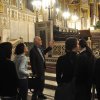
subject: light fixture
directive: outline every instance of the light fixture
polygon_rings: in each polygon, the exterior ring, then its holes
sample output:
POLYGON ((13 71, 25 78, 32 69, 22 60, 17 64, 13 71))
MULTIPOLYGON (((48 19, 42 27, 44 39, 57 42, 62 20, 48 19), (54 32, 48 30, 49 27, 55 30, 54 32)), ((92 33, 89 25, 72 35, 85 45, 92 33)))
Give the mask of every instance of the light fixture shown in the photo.
POLYGON ((33 9, 40 10, 41 8, 42 3, 41 0, 35 0, 32 2, 33 8, 33 9))
POLYGON ((70 16, 70 14, 68 10, 67 12, 65 11, 62 16, 65 18, 63 19, 68 19, 70 16))
POLYGON ((53 7, 56 1, 54 0, 42 0, 42 5, 44 9, 48 9, 48 20, 51 20, 51 14, 52 10, 51 10, 53 7))
POLYGON ((33 0, 32 4, 33 6, 33 8, 36 12, 36 22, 38 22, 38 12, 41 8, 42 3, 41 0, 33 0))
POLYGON ((54 0, 42 0, 42 4, 43 8, 46 8, 51 7, 57 2, 54 0))
POLYGON ((72 14, 72 19, 73 21, 77 21, 78 19, 78 17, 75 13, 73 16, 72 14))
POLYGON ((76 12, 73 16, 72 14, 72 21, 74 21, 75 23, 75 30, 76 28, 76 21, 78 20, 78 15, 77 17, 76 12))
POLYGON ((59 13, 60 9, 58 8, 56 8, 57 15, 59 13))

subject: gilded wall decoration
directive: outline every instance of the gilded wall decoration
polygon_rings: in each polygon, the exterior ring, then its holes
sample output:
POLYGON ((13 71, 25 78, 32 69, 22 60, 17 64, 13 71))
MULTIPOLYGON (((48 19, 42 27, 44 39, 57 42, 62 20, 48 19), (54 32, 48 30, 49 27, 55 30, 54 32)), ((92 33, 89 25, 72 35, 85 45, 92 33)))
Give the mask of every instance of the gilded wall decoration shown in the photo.
POLYGON ((27 15, 25 13, 25 21, 27 21, 27 15))
POLYGON ((7 10, 8 6, 6 5, 4 5, 4 12, 7 16, 7 10))
POLYGON ((21 13, 19 11, 18 16, 19 21, 21 18, 21 13))
POLYGON ((80 15, 82 24, 81 26, 83 26, 80 28, 85 29, 86 29, 88 23, 87 22, 87 21, 89 17, 89 9, 88 8, 84 8, 82 7, 80 11, 81 11, 81 17, 80 15))
POLYGON ((81 0, 81 3, 84 4, 88 4, 88 1, 90 0, 81 0))
POLYGON ((16 6, 17 2, 16 4, 16 0, 10 0, 11 5, 12 5, 16 6))
POLYGON ((0 0, 3 1, 4 4, 9 4, 9 0, 0 0))
POLYGON ((10 10, 11 9, 7 8, 7 17, 10 17, 10 10))
POLYGON ((14 11, 14 18, 16 21, 18 17, 16 16, 18 15, 17 12, 18 11, 14 11))
POLYGON ((4 6, 2 2, 0 2, 0 13, 3 13, 4 11, 4 6))
POLYGON ((11 13, 11 17, 13 20, 14 16, 14 10, 12 10, 11 13))
POLYGON ((79 17, 80 15, 80 4, 69 4, 69 8, 71 13, 76 13, 79 17))
POLYGON ((23 21, 25 21, 25 14, 23 14, 23 21))
POLYGON ((100 57, 100 40, 99 39, 92 42, 92 45, 93 43, 92 48, 93 52, 96 57, 100 57))
POLYGON ((9 20, 7 17, 3 16, 1 16, 0 19, 0 28, 8 28, 9 20))
POLYGON ((30 16, 28 14, 27 19, 28 17, 28 21, 30 21, 30 16))
POLYGON ((89 0, 89 3, 94 3, 94 0, 89 0))
POLYGON ((11 16, 10 14, 11 19, 16 20, 18 19, 18 14, 17 10, 13 10, 12 8, 11 12, 11 16))
POLYGON ((23 0, 19 0, 19 9, 21 9, 22 11, 23 7, 23 0))
POLYGON ((0 16, 0 27, 0 29, 2 25, 1 24, 2 24, 2 20, 0 16))

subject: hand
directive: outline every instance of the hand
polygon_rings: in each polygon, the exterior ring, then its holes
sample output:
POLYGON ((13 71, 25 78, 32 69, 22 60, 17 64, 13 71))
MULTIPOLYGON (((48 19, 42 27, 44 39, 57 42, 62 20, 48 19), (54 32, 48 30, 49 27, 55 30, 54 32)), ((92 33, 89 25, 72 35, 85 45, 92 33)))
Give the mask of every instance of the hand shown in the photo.
POLYGON ((37 74, 34 74, 33 77, 37 77, 37 74))
POLYGON ((49 42, 49 46, 52 47, 54 46, 54 40, 49 42))

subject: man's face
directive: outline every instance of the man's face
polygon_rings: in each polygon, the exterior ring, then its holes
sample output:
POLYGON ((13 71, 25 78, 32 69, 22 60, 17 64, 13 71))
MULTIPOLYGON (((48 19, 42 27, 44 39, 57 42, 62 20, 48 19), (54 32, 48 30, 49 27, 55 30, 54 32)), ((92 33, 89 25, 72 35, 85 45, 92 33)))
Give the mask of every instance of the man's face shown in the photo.
POLYGON ((37 46, 41 46, 42 45, 42 41, 40 37, 39 36, 36 40, 36 42, 37 46))

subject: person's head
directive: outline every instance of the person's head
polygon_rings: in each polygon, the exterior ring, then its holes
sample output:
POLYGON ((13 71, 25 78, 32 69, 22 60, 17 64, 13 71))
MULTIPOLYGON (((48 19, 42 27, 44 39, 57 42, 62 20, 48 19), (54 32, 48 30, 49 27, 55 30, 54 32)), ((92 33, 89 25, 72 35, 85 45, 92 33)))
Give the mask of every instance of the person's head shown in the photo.
POLYGON ((0 59, 11 59, 12 51, 12 44, 9 42, 4 42, 0 44, 0 59))
POLYGON ((70 37, 66 39, 65 44, 65 52, 72 51, 73 51, 77 52, 78 50, 78 40, 77 39, 73 37, 70 37))
POLYGON ((39 36, 35 36, 34 40, 34 44, 39 47, 40 46, 42 45, 42 41, 40 37, 39 36))
POLYGON ((16 46, 15 50, 15 54, 18 55, 25 53, 29 52, 28 51, 28 50, 25 44, 24 43, 20 43, 16 46))
POLYGON ((79 47, 80 49, 87 48, 88 47, 87 43, 85 39, 80 39, 79 42, 79 47))
POLYGON ((84 48, 86 48, 86 51, 89 56, 93 55, 92 51, 88 45, 86 41, 87 40, 81 39, 79 41, 79 49, 82 50, 84 48))

